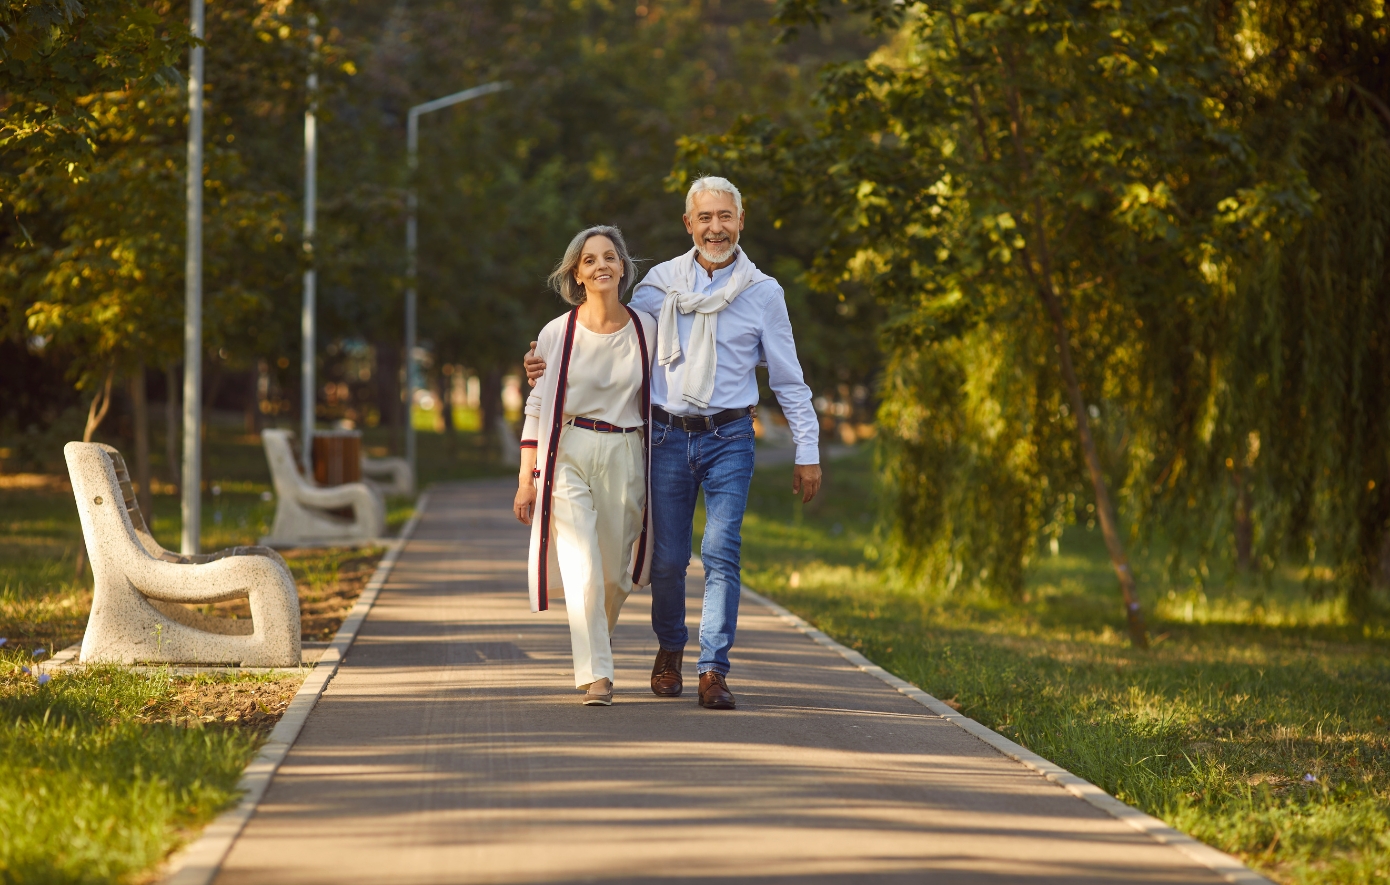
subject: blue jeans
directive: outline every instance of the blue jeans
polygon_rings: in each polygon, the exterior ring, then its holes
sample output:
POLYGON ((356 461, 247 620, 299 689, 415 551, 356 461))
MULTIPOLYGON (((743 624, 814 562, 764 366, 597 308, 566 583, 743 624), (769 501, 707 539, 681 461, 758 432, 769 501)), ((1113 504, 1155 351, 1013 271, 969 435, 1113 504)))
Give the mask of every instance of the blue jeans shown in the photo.
POLYGON ((735 639, 741 583, 740 559, 741 529, 754 467, 754 438, 752 417, 746 417, 710 431, 689 432, 653 421, 651 475, 654 540, 652 570, 652 622, 660 647, 671 652, 683 649, 687 642, 685 581, 692 548, 693 522, 698 490, 704 489, 707 518, 701 551, 706 576, 699 636, 701 650, 696 671, 701 674, 713 670, 726 675, 730 669, 729 652, 735 639))

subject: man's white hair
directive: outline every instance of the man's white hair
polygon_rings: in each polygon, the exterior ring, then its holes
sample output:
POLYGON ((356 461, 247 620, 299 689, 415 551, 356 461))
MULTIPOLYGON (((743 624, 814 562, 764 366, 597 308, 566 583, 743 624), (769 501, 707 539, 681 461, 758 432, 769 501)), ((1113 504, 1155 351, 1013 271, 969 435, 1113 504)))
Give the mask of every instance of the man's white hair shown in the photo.
POLYGON ((685 215, 691 214, 695 196, 700 193, 723 193, 732 196, 735 204, 737 214, 742 215, 743 211, 741 194, 735 185, 727 179, 716 176, 702 176, 693 182, 687 193, 685 201, 685 215))

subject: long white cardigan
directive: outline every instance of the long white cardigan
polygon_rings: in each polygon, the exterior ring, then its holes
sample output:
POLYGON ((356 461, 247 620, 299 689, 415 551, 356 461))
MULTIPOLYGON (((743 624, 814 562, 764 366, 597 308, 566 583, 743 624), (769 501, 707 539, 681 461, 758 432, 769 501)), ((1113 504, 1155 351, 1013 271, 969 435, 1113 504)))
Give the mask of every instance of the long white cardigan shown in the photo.
MULTIPOLYGON (((548 322, 538 337, 536 354, 544 360, 547 370, 526 401, 525 414, 538 419, 538 440, 523 440, 523 445, 534 444, 537 449, 536 470, 532 473, 539 494, 533 519, 528 560, 528 578, 532 612, 549 610, 549 591, 563 589, 555 546, 552 542, 552 492, 555 460, 564 419, 564 400, 577 318, 577 308, 548 322)), ((650 385, 656 338, 656 321, 646 314, 626 308, 635 325, 644 362, 642 394, 644 478, 646 494, 642 531, 632 550, 631 572, 636 588, 649 585, 652 551, 651 482, 650 478, 651 414, 650 385)))

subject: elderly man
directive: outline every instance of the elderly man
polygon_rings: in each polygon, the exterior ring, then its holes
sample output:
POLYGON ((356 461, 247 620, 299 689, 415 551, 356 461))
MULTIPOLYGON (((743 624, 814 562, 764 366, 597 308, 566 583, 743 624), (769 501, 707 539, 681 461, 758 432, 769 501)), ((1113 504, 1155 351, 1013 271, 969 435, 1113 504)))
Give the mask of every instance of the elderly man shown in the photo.
MULTIPOLYGON (((745 220, 740 191, 728 180, 713 176, 696 179, 686 195, 684 222, 694 244, 693 250, 653 268, 636 288, 630 307, 657 317, 657 368, 652 377, 653 409, 651 483, 653 501, 652 624, 660 645, 650 680, 655 695, 677 697, 683 690, 681 670, 687 640, 685 579, 690 558, 697 493, 704 489, 707 519, 701 550, 706 577, 699 637, 699 704, 710 709, 734 709, 735 700, 726 682, 736 630, 741 583, 741 527, 754 466, 753 411, 759 398, 756 367, 765 361, 770 384, 789 423, 796 448, 791 490, 809 502, 821 486, 817 421, 797 356, 783 291, 775 279, 761 272, 737 245, 745 220)), ((533 384, 544 371, 544 362, 528 356, 525 366, 533 384)))

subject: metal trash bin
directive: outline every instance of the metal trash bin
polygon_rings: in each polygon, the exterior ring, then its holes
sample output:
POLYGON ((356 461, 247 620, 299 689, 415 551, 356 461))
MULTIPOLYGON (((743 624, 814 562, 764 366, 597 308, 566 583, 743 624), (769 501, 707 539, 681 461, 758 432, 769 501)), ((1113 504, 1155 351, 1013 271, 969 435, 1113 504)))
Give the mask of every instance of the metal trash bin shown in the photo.
POLYGON ((315 431, 313 438, 312 458, 314 481, 321 486, 332 486, 358 482, 362 479, 361 467, 362 447, 360 430, 334 430, 330 431, 315 431))

